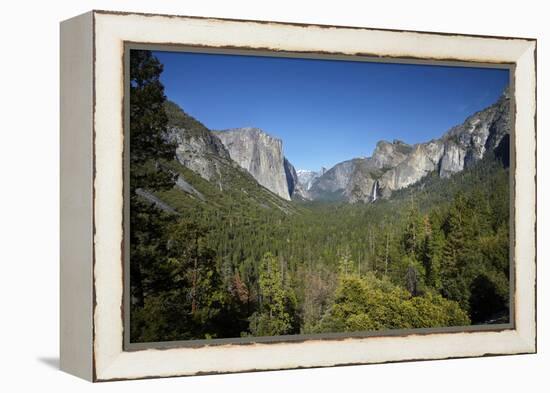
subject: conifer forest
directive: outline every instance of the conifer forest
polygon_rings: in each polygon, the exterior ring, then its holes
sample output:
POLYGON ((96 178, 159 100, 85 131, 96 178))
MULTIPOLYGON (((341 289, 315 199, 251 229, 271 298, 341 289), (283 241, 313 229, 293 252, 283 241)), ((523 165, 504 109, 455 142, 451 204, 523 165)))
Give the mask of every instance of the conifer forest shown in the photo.
POLYGON ((129 136, 129 212, 124 234, 129 237, 130 311, 130 342, 144 342, 377 331, 509 323, 510 309, 510 133, 507 90, 496 103, 464 119, 464 124, 440 132, 440 138, 408 144, 400 141, 380 142, 371 157, 356 157, 314 174, 296 171, 277 140, 259 129, 211 130, 168 97, 162 82, 163 65, 151 50, 132 50, 130 59, 129 136))

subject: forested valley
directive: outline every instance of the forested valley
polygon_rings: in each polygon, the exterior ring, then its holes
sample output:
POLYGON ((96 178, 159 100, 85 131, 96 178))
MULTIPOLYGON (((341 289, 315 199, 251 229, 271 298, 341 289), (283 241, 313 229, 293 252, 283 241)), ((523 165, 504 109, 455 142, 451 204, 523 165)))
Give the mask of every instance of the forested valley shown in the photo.
MULTIPOLYGON (((215 157, 222 172, 219 181, 208 181, 175 159, 176 145, 165 134, 174 118, 159 79, 163 67, 148 51, 139 51, 131 56, 130 155, 130 342, 143 342, 345 332, 456 326, 508 322, 510 283, 509 243, 510 205, 508 151, 488 152, 479 162, 448 178, 440 178, 435 171, 413 185, 393 193, 391 197, 370 203, 284 201, 261 187, 246 173, 215 157), (175 186, 179 178, 192 188, 191 193, 175 186)), ((202 132, 201 124, 190 118, 180 118, 189 131, 202 132)))

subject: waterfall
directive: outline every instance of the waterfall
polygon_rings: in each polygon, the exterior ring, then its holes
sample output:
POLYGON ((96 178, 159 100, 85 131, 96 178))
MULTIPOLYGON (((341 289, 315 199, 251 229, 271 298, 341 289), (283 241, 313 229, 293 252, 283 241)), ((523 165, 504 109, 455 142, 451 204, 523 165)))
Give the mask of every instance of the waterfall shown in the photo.
POLYGON ((373 186, 372 197, 372 202, 375 202, 377 199, 378 185, 378 181, 375 181, 373 186))

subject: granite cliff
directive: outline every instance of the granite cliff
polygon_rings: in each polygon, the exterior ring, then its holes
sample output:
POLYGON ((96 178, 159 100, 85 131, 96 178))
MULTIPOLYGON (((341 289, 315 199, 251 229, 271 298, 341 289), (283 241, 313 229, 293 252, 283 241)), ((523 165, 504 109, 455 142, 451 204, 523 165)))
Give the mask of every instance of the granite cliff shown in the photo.
MULTIPOLYGON (((164 106, 168 117, 168 137, 176 146, 176 158, 179 163, 198 174, 205 179, 215 184, 221 189, 223 189, 223 180, 222 178, 223 168, 234 165, 231 160, 229 153, 219 139, 212 134, 202 123, 187 114, 173 102, 167 101, 164 106)), ((182 184, 183 179, 176 184, 182 184)))
MULTIPOLYGON (((242 206, 265 209, 275 208, 286 213, 293 211, 293 207, 286 201, 261 184, 248 170, 232 159, 230 152, 217 135, 200 122, 186 113, 175 103, 168 101, 164 105, 168 120, 168 128, 167 139, 176 145, 175 156, 175 162, 167 164, 177 176, 173 192, 177 193, 184 193, 187 201, 207 205, 214 204, 218 207, 229 203, 233 200, 239 200, 242 206)), ((143 198, 167 211, 175 210, 167 202, 153 195, 143 192, 143 198)), ((295 172, 290 163, 286 162, 284 168, 291 173, 295 172)), ((183 200, 180 196, 171 198, 177 200, 183 200)), ((286 182, 286 175, 284 187, 289 187, 286 182)), ((261 156, 267 153, 257 153, 261 156)))
POLYGON ((223 144, 229 153, 230 157, 234 161, 247 171, 255 178, 258 183, 284 199, 289 200, 294 187, 294 181, 292 177, 295 170, 283 155, 282 140, 271 136, 258 128, 237 128, 223 131, 214 131, 213 133, 223 144), (288 171, 290 179, 286 179, 288 171))

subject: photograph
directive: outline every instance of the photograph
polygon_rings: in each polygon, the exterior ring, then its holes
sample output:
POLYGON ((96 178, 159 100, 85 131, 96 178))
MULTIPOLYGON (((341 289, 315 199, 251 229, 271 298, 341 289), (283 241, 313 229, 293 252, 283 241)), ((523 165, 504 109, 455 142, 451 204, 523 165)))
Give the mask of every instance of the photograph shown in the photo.
POLYGON ((354 57, 301 57, 287 54, 227 53, 133 45, 127 52, 125 82, 125 219, 127 299, 129 343, 216 342, 220 339, 299 338, 345 337, 356 334, 408 334, 429 329, 511 328, 513 321, 513 286, 511 244, 513 118, 513 70, 510 65, 404 61, 354 57))
POLYGON ((46 2, 24 0, 4 3, 2 81, 2 237, 0 259, 7 270, 2 275, 2 392, 108 392, 292 393, 305 387, 315 393, 363 390, 407 393, 548 392, 550 341, 543 338, 550 327, 549 259, 550 203, 545 203, 550 177, 549 141, 550 80, 542 70, 550 69, 550 24, 541 2, 527 0, 512 6, 495 0, 447 3, 435 0, 366 2, 345 0, 336 2, 220 0, 93 0, 46 2))

